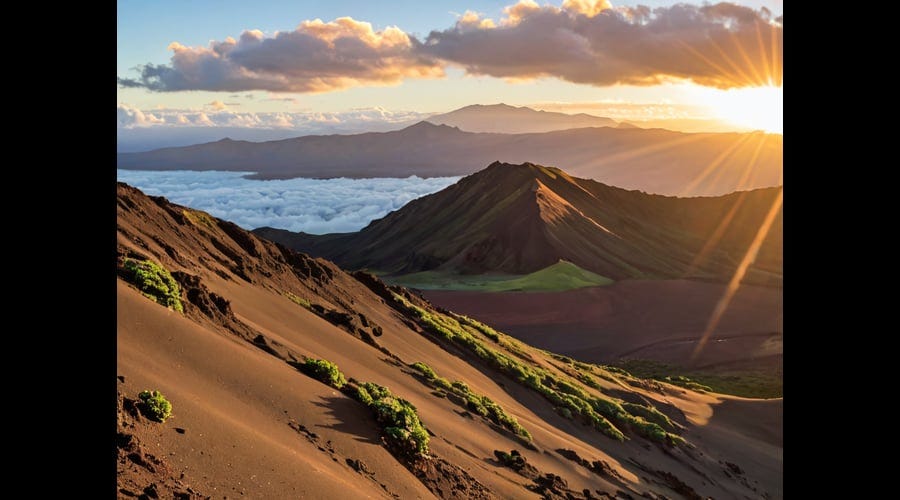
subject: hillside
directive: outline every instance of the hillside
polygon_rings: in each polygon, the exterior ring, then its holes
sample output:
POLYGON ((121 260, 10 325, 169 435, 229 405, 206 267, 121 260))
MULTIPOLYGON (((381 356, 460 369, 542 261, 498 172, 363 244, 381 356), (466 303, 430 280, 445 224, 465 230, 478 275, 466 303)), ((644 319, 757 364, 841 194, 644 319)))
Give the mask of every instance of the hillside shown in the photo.
MULTIPOLYGON (((535 272, 564 260, 583 269, 616 280, 633 278, 654 279, 686 277, 719 281, 729 281, 780 193, 780 188, 759 189, 717 197, 675 198, 625 190, 586 179, 576 178, 559 169, 532 164, 512 165, 497 162, 437 193, 419 198, 355 233, 314 236, 267 228, 256 229, 255 233, 301 251, 325 257, 349 269, 368 268, 385 274, 398 275, 427 271, 462 274, 501 273, 519 275, 535 272)), ((748 283, 780 285, 782 273, 781 213, 780 209, 744 281, 748 283)))
POLYGON ((384 277, 385 282, 423 290, 443 290, 485 292, 523 291, 528 292, 547 292, 569 290, 587 287, 603 286, 613 283, 610 279, 582 269, 572 263, 561 260, 555 264, 523 276, 497 274, 483 275, 465 275, 436 271, 423 271, 396 277, 384 277))
POLYGON ((117 167, 125 169, 170 170, 231 170, 257 172, 256 178, 267 179, 301 177, 425 177, 467 175, 496 160, 512 163, 533 162, 538 164, 564 166, 570 174, 598 180, 611 185, 661 194, 686 196, 727 194, 734 191, 781 185, 783 165, 783 139, 782 135, 722 133, 689 134, 660 129, 593 127, 541 133, 515 134, 473 133, 448 126, 421 122, 401 130, 379 133, 307 136, 260 143, 225 139, 216 142, 136 153, 117 153, 117 167))
POLYGON ((446 125, 470 132, 504 133, 508 134, 537 133, 587 127, 616 127, 619 123, 609 118, 595 116, 583 113, 571 114, 535 110, 527 107, 515 107, 500 103, 492 105, 470 105, 450 112, 429 117, 426 121, 438 125, 446 125))
POLYGON ((390 497, 411 498, 605 498, 646 496, 660 498, 782 498, 782 400, 750 400, 688 390, 556 356, 518 342, 479 323, 434 307, 401 288, 389 288, 369 274, 348 274, 330 262, 312 258, 258 238, 234 225, 121 184, 117 188, 117 369, 118 383, 117 486, 120 499, 132 496, 191 498, 217 497, 279 498, 390 497), (172 402, 172 417, 163 423, 150 421, 134 400, 143 389, 158 389, 172 402), (330 360, 346 375, 347 384, 328 385, 302 372, 308 358, 330 360), (367 408, 360 387, 380 402, 367 408), (428 441, 425 453, 411 451, 410 444, 428 441), (134 266, 145 266, 160 279, 148 279, 134 266), (395 398, 388 396, 365 381, 388 387, 395 398), (427 434, 403 434, 423 423, 427 434))

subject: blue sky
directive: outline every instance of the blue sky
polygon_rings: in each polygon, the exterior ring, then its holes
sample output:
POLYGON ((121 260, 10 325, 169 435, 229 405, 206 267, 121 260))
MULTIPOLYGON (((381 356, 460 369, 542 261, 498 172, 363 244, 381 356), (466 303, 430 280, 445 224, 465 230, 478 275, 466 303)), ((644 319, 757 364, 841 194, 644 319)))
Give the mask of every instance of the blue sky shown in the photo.
MULTIPOLYGON (((499 23, 506 16, 503 9, 514 4, 514 0, 428 0, 360 1, 342 0, 310 1, 264 0, 119 0, 117 16, 117 76, 132 82, 132 87, 118 86, 118 102, 132 110, 144 110, 149 118, 152 110, 201 110, 240 113, 338 113, 361 108, 382 108, 393 111, 442 112, 469 104, 505 102, 516 105, 558 104, 574 111, 590 110, 590 104, 612 102, 664 104, 691 109, 705 100, 706 87, 683 81, 654 84, 610 84, 608 74, 583 83, 569 68, 557 75, 554 68, 531 66, 531 61, 522 61, 518 69, 498 68, 495 61, 479 61, 477 51, 470 56, 437 52, 442 45, 427 55, 441 61, 424 70, 444 73, 441 77, 410 76, 409 69, 398 75, 367 75, 350 84, 330 82, 322 89, 296 91, 296 86, 273 90, 251 84, 242 86, 239 91, 222 91, 222 85, 167 86, 163 91, 151 91, 134 68, 148 63, 168 71, 173 65, 170 43, 177 42, 199 55, 212 42, 220 43, 231 37, 238 40, 245 30, 259 30, 264 38, 295 30, 302 21, 320 19, 326 23, 343 16, 370 23, 376 34, 393 25, 415 40, 424 41, 431 31, 452 30, 460 15, 470 10, 499 23)), ((751 0, 736 3, 755 9, 765 5, 776 16, 783 14, 782 0, 751 0)), ((614 7, 646 5, 652 8, 671 6, 677 2, 645 0, 638 2, 613 2, 614 7)), ((204 66, 176 68, 176 82, 204 66)), ((564 0, 538 1, 538 5, 559 8, 564 0)), ((373 68, 385 65, 384 58, 373 63, 373 68)))

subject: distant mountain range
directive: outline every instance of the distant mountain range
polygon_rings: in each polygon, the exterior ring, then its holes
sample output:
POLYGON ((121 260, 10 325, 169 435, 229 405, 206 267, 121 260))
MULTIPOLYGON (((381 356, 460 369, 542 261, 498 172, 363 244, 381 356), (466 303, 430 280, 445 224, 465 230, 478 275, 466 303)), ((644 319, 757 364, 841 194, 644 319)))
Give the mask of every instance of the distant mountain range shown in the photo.
MULTIPOLYGON (((526 274, 551 266, 561 259, 611 279, 646 278, 656 279, 687 277, 723 281, 730 279, 778 195, 780 188, 757 189, 716 197, 676 198, 625 190, 587 179, 576 178, 559 169, 528 163, 514 165, 497 162, 437 193, 420 198, 357 232, 319 236, 268 228, 256 229, 256 234, 301 251, 330 259, 348 269, 366 268, 394 275, 433 270, 463 274, 497 273, 526 274)), ((782 217, 780 209, 770 230, 745 278, 746 283, 780 285, 782 277, 782 217)))
POLYGON ((406 177, 412 175, 425 177, 467 175, 496 160, 513 163, 529 162, 560 167, 574 175, 596 179, 611 185, 661 194, 689 196, 725 194, 736 190, 781 185, 783 164, 783 136, 759 133, 715 133, 689 134, 660 129, 593 127, 540 133, 506 134, 466 132, 454 127, 421 122, 398 131, 349 135, 308 136, 258 143, 225 139, 216 142, 137 153, 118 153, 117 168, 156 170, 236 170, 257 172, 255 177, 263 179, 302 177, 406 177))
POLYGON ((616 127, 620 124, 613 119, 581 113, 571 114, 535 110, 527 107, 515 107, 500 103, 493 105, 471 105, 450 112, 429 117, 427 121, 434 124, 451 126, 470 132, 506 133, 510 134, 531 133, 538 133, 586 127, 616 127))

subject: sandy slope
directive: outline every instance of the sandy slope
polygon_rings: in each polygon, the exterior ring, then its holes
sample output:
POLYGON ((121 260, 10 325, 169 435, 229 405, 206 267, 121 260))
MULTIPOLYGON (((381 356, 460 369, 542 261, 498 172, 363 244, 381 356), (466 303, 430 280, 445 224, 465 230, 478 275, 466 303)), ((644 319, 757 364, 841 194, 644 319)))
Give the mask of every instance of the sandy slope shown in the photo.
MULTIPOLYGON (((532 481, 497 463, 492 451, 517 449, 541 472, 562 476, 574 496, 587 487, 594 497, 624 491, 679 498, 672 484, 653 471, 667 471, 704 497, 729 498, 780 496, 781 447, 759 431, 759 418, 745 418, 749 411, 719 404, 722 399, 670 387, 636 387, 616 378, 600 381, 606 395, 651 402, 686 427, 682 433, 696 448, 666 448, 634 435, 621 444, 584 425, 559 416, 548 401, 463 351, 426 334, 362 283, 328 263, 283 251, 227 224, 203 217, 120 185, 117 242, 120 257, 151 258, 167 268, 200 277, 184 295, 184 316, 150 301, 121 279, 117 286, 117 323, 119 392, 133 399, 141 389, 160 389, 174 405, 174 416, 163 424, 145 422, 123 430, 138 436, 147 450, 168 462, 172 477, 211 497, 294 498, 382 497, 393 494, 403 498, 470 497, 478 481, 496 498, 537 498, 532 481), (431 490, 382 446, 379 431, 367 409, 333 389, 300 373, 284 361, 307 356, 330 359, 350 378, 380 383, 413 403, 431 433, 430 460, 452 464, 451 477, 471 476, 431 490), (529 450, 511 434, 471 415, 448 399, 438 397, 405 365, 423 360, 448 380, 464 380, 472 389, 495 400, 533 434, 536 450, 529 450), (284 297, 286 291, 336 310, 364 314, 369 322, 382 326, 385 333, 376 340, 382 351, 284 297), (581 458, 606 461, 620 478, 603 477, 562 456, 556 449, 574 450, 581 458), (203 297, 218 295, 230 301, 227 313, 203 313, 203 297), (719 459, 738 463, 752 483, 728 476, 719 459), (346 460, 362 460, 368 473, 356 472, 346 460), (253 344, 253 338, 263 338, 275 356, 253 344), (682 413, 704 417, 689 421, 682 413)), ((561 377, 568 368, 537 350, 523 346, 523 356, 561 377)), ((766 402, 750 401, 743 403, 769 417, 772 425, 780 427, 780 414, 766 402)), ((120 486, 141 481, 142 477, 126 459, 119 475, 120 486)))

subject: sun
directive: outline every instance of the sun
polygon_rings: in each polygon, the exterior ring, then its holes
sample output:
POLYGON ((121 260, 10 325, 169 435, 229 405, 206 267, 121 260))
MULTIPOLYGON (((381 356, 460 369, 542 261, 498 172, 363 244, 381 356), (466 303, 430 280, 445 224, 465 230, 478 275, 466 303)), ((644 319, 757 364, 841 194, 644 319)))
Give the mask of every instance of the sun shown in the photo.
POLYGON ((704 89, 702 100, 704 104, 714 116, 730 124, 755 130, 761 130, 772 133, 783 133, 783 86, 765 86, 724 90, 714 89, 704 89))

